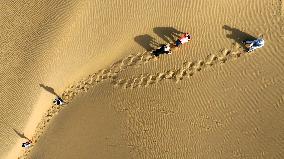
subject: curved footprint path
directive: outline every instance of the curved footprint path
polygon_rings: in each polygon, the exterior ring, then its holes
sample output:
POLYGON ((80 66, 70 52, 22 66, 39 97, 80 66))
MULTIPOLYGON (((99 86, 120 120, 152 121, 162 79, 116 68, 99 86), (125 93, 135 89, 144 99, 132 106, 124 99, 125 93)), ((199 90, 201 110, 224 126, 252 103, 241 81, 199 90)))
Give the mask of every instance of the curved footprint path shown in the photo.
POLYGON ((238 44, 234 44, 231 49, 223 49, 222 53, 217 55, 213 54, 209 55, 208 56, 205 60, 191 61, 185 61, 180 68, 173 70, 168 70, 164 72, 159 72, 155 74, 142 74, 138 76, 134 76, 130 78, 126 79, 122 79, 114 78, 112 83, 117 87, 128 88, 146 87, 152 84, 158 83, 159 82, 163 80, 173 80, 177 82, 185 78, 188 78, 192 76, 197 72, 198 72, 207 67, 211 67, 215 64, 225 63, 227 61, 238 58, 239 57, 244 54, 244 50, 240 51, 240 47, 238 44))
MULTIPOLYGON (((210 67, 216 64, 224 63, 233 59, 238 58, 246 54, 244 50, 237 44, 233 44, 231 49, 223 49, 222 53, 209 55, 205 60, 191 61, 185 61, 180 68, 174 70, 170 70, 163 72, 159 72, 155 74, 143 74, 125 79, 118 78, 119 73, 131 66, 135 66, 144 64, 148 62, 154 58, 149 52, 139 53, 135 55, 130 55, 123 59, 111 65, 109 68, 100 70, 76 83, 69 86, 62 94, 62 99, 68 104, 74 97, 80 93, 89 91, 87 90, 99 83, 110 79, 112 84, 117 87, 126 89, 128 88, 132 88, 146 87, 152 84, 158 83, 163 80, 172 80, 177 82, 185 78, 189 78, 206 67, 210 67)), ((45 114, 43 118, 37 126, 34 134, 31 139, 33 142, 32 146, 28 149, 24 151, 22 155, 17 158, 26 158, 28 154, 32 148, 37 142, 47 126, 52 117, 58 113, 64 107, 60 106, 53 105, 45 114)))

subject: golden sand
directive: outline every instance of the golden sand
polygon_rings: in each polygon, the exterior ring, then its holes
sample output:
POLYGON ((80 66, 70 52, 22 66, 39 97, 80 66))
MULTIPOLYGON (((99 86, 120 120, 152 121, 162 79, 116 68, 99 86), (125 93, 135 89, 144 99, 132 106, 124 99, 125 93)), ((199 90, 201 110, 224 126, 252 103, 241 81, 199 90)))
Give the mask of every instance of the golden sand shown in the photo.
POLYGON ((45 0, 43 1, 20 1, 16 2, 4 1, 0 3, 0 17, 1 51, 0 55, 1 91, 0 158, 30 158, 34 159, 77 158, 284 158, 283 108, 284 104, 283 48, 283 0, 255 0, 247 1, 235 0, 229 1, 223 0, 215 1, 211 0, 155 1, 122 0, 108 1, 86 1, 82 2, 57 0, 45 0), (193 37, 189 44, 185 44, 181 48, 174 50, 172 55, 162 55, 156 62, 149 52, 160 44, 174 41, 182 32, 189 32, 193 37), (240 41, 252 37, 257 37, 263 35, 266 43, 264 47, 249 54, 245 53, 240 41), (52 106, 52 101, 57 93, 68 103, 63 107, 52 106), (20 147, 25 138, 33 139, 33 146, 25 151, 20 147))

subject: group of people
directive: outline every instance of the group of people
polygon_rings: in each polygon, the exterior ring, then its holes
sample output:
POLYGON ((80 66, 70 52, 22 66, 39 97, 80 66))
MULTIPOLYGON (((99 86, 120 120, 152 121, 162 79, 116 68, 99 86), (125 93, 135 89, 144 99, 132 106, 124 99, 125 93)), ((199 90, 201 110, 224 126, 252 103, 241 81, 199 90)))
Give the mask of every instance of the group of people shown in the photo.
MULTIPOLYGON (((242 41, 243 44, 248 45, 249 45, 248 48, 247 52, 249 52, 253 51, 258 48, 260 48, 264 46, 264 39, 261 37, 255 40, 248 40, 242 41)), ((157 49, 152 52, 154 56, 158 57, 159 55, 164 54, 170 54, 172 53, 170 44, 164 44, 159 48, 157 49)), ((191 35, 188 33, 183 33, 181 37, 176 40, 173 46, 174 47, 180 47, 181 45, 186 43, 190 41, 191 39, 191 35)), ((54 99, 53 103, 59 106, 64 104, 64 102, 62 98, 58 96, 54 99)), ((22 144, 22 147, 27 148, 31 147, 32 141, 30 140, 22 144)))
MULTIPOLYGON (((171 48, 169 42, 168 44, 164 44, 159 48, 155 50, 152 52, 154 56, 158 57, 159 55, 164 54, 170 54, 172 53, 171 48)), ((191 40, 191 35, 188 33, 184 33, 180 38, 175 41, 174 47, 179 47, 179 46, 188 42, 191 40)))
MULTIPOLYGON (((243 44, 248 45, 247 48, 247 52, 249 52, 253 51, 258 48, 260 48, 264 46, 264 39, 261 37, 255 40, 246 40, 242 41, 243 44)), ((156 57, 157 57, 162 54, 172 54, 171 47, 172 46, 168 43, 169 44, 164 44, 159 48, 153 51, 152 54, 156 57)), ((173 46, 174 47, 178 47, 190 41, 191 39, 191 35, 188 33, 183 33, 181 37, 176 40, 173 46)))

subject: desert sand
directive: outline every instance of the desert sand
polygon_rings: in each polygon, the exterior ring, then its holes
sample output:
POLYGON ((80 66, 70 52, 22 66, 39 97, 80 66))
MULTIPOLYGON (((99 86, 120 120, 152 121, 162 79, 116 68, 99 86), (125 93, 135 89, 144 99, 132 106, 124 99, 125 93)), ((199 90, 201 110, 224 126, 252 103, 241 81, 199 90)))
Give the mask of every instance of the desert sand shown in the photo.
POLYGON ((179 1, 167 0, 155 1, 151 0, 77 1, 50 0, 36 1, 0 1, 0 33, 1 37, 0 48, 0 86, 1 90, 0 141, 0 158, 8 159, 13 158, 42 159, 67 158, 71 159, 86 158, 186 158, 284 158, 284 64, 283 47, 284 33, 284 2, 280 0, 252 0, 248 1, 234 0, 183 0, 179 1), (189 32, 192 36, 190 43, 175 49, 171 55, 163 55, 156 61, 150 52, 161 44, 172 42, 183 32, 189 32), (241 41, 248 38, 256 38, 261 35, 265 38, 265 46, 251 53, 246 53, 241 41), (53 106, 52 101, 56 95, 61 96, 67 103, 63 106, 53 106), (34 142, 29 149, 23 149, 20 144, 30 139, 34 142))

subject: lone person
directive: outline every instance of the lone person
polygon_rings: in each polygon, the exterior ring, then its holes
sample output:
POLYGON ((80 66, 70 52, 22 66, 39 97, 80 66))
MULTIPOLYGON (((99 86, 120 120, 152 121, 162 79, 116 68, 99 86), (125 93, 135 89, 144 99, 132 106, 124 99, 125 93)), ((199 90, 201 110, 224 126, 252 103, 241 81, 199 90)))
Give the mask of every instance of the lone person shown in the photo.
POLYGON ((154 54, 157 58, 160 54, 171 54, 172 52, 171 51, 170 44, 165 44, 167 45, 162 45, 160 48, 153 51, 153 56, 154 54))
POLYGON ((22 143, 22 147, 25 148, 29 148, 31 146, 32 142, 30 139, 29 141, 28 141, 24 143, 22 143))
POLYGON ((53 103, 57 105, 63 105, 64 103, 63 99, 57 96, 58 97, 54 99, 53 103))
POLYGON ((191 39, 191 35, 188 33, 183 34, 175 43, 175 46, 178 47, 183 44, 189 42, 191 39))
POLYGON ((263 38, 259 38, 257 39, 252 41, 248 40, 243 41, 243 42, 245 45, 249 44, 248 51, 246 52, 250 52, 255 50, 256 49, 260 48, 264 46, 264 39, 263 38))

